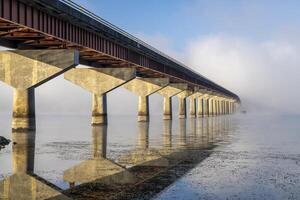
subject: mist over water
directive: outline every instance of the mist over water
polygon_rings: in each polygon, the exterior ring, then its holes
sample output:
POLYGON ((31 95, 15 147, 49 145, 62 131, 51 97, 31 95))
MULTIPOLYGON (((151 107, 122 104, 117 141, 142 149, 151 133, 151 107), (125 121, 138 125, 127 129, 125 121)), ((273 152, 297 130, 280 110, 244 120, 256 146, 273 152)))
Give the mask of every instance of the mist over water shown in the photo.
MULTIPOLYGON (((175 117, 172 123, 167 120, 162 120, 160 116, 152 116, 149 126, 145 123, 137 123, 135 116, 109 117, 109 125, 104 133, 104 128, 90 127, 90 116, 58 115, 38 115, 37 120, 37 130, 35 136, 34 160, 32 164, 34 174, 69 192, 70 183, 66 181, 67 175, 71 169, 80 169, 80 165, 96 162, 95 157, 95 151, 103 155, 102 147, 105 147, 105 158, 122 165, 132 172, 131 167, 139 167, 139 170, 146 170, 141 178, 147 178, 147 165, 151 166, 153 173, 157 174, 156 170, 163 170, 157 177, 159 181, 156 185, 161 185, 160 189, 145 184, 142 197, 138 189, 131 189, 139 199, 148 199, 152 197, 159 199, 253 199, 299 199, 300 175, 300 153, 298 132, 300 116, 285 116, 241 114, 231 116, 221 116, 181 120, 175 117), (179 160, 189 159, 176 167, 172 169, 172 163, 179 160), (107 143, 103 143, 103 134, 107 134, 107 143), (171 167, 171 171, 164 172, 166 166, 171 167)), ((21 159, 22 151, 16 151, 12 143, 0 152, 0 188, 2 180, 13 175, 13 169, 17 158, 21 159)), ((10 131, 10 116, 1 114, 2 135, 10 139, 14 137, 10 131)), ((107 164, 96 174, 91 170, 89 177, 96 177, 104 176, 99 172, 107 172, 107 164)), ((102 194, 110 195, 111 193, 105 187, 101 189, 102 194)), ((123 196, 130 196, 123 187, 123 196)), ((69 195, 73 195, 77 193, 65 192, 69 195)), ((81 193, 89 192, 84 189, 81 193)), ((20 146, 21 140, 17 140, 20 146)))
POLYGON ((299 133, 300 126, 299 124, 300 116, 294 116, 253 115, 237 115, 234 121, 237 129, 230 132, 227 140, 223 141, 213 152, 210 156, 192 170, 184 177, 178 181, 157 197, 157 199, 215 199, 296 199, 300 199, 300 149, 299 144, 300 140, 299 133))

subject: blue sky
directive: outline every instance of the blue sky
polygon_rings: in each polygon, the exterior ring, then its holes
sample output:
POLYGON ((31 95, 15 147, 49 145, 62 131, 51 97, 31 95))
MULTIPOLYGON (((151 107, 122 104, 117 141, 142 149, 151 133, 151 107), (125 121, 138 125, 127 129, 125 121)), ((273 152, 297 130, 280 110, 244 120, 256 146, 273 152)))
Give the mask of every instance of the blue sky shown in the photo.
POLYGON ((268 110, 292 113, 300 113, 300 102, 292 99, 299 99, 300 95, 294 92, 299 90, 300 80, 300 58, 299 54, 300 50, 300 1, 295 0, 175 0, 74 0, 100 16, 130 33, 137 36, 166 53, 178 59, 193 68, 201 74, 238 94, 246 106, 260 108, 270 108, 268 110), (292 101, 294 107, 286 109, 284 104, 292 101), (266 102, 265 99, 272 99, 266 102))
POLYGON ((187 42, 193 38, 213 34, 231 35, 248 38, 252 40, 264 40, 275 37, 279 37, 283 34, 294 32, 294 28, 300 25, 300 14, 299 10, 300 6, 300 1, 265 0, 202 0, 124 0, 74 0, 76 2, 114 24, 133 34, 137 34, 142 33, 148 35, 161 35, 165 37, 170 41, 171 47, 177 50, 184 48, 187 42))

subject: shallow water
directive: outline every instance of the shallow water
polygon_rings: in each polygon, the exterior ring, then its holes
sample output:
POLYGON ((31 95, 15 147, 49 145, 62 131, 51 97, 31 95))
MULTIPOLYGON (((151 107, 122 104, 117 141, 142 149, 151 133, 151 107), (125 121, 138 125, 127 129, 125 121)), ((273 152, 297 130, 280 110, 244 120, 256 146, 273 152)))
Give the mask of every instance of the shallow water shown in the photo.
POLYGON ((151 198, 164 199, 300 199, 300 143, 298 117, 287 116, 283 117, 244 115, 237 115, 181 120, 174 118, 173 122, 161 120, 161 117, 152 117, 150 123, 136 123, 136 117, 110 117, 108 127, 90 127, 90 116, 37 116, 37 130, 33 133, 10 133, 9 116, 1 116, 4 120, 0 121, 2 129, 1 135, 13 140, 16 144, 12 143, 0 152, 0 198, 20 199, 43 198, 110 199, 147 199, 151 198))
POLYGON ((300 117, 296 116, 274 116, 246 115, 244 116, 235 116, 235 122, 238 127, 235 131, 229 133, 230 142, 219 146, 213 150, 213 152, 208 158, 193 169, 186 175, 175 183, 165 191, 158 195, 157 199, 259 199, 300 199, 300 122, 300 117))

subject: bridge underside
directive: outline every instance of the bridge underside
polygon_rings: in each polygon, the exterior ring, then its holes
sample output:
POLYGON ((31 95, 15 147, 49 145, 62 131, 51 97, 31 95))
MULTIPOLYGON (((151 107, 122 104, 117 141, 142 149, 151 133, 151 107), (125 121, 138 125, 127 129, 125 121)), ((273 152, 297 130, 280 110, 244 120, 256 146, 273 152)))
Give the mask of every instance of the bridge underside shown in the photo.
POLYGON ((10 48, 18 49, 22 50, 35 49, 75 49, 79 51, 80 59, 80 64, 94 67, 99 68, 110 68, 114 67, 118 68, 122 67, 126 68, 131 67, 136 68, 138 76, 143 77, 148 77, 161 78, 167 76, 171 78, 172 82, 177 83, 183 82, 184 80, 159 72, 145 68, 130 62, 112 56, 98 51, 62 40, 30 28, 2 19, 0 19, 0 45, 10 48))
POLYGON ((234 103, 239 101, 238 96, 193 71, 184 65, 165 55, 152 47, 104 21, 92 18, 60 1, 56 0, 49 1, 45 0, 0 0, 0 45, 15 50, 5 51, 0 51, 0 80, 6 83, 14 88, 14 99, 13 130, 19 131, 35 129, 34 89, 40 85, 63 73, 66 79, 92 93, 93 97, 93 111, 92 124, 107 124, 107 103, 106 93, 118 87, 122 86, 137 95, 139 99, 138 110, 138 121, 149 121, 149 96, 157 92, 164 97, 164 119, 172 120, 172 97, 176 95, 179 99, 179 118, 186 118, 186 98, 190 99, 190 117, 211 115, 229 114, 234 112, 234 103), (79 63, 89 67, 84 69, 74 69, 79 63))

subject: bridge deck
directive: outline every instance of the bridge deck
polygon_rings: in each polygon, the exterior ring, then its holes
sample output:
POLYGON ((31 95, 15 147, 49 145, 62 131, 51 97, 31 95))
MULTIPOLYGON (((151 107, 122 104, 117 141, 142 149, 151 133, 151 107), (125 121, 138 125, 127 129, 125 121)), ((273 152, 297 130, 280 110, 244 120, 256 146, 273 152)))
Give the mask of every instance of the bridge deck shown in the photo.
POLYGON ((172 82, 183 82, 188 83, 191 87, 195 86, 217 92, 222 94, 239 100, 238 96, 190 69, 186 66, 178 62, 136 38, 100 18, 86 10, 79 7, 70 1, 64 0, 0 0, 0 44, 6 47, 21 49, 51 49, 74 48, 80 51, 80 63, 95 67, 136 67, 139 76, 146 77, 169 77, 172 82))

